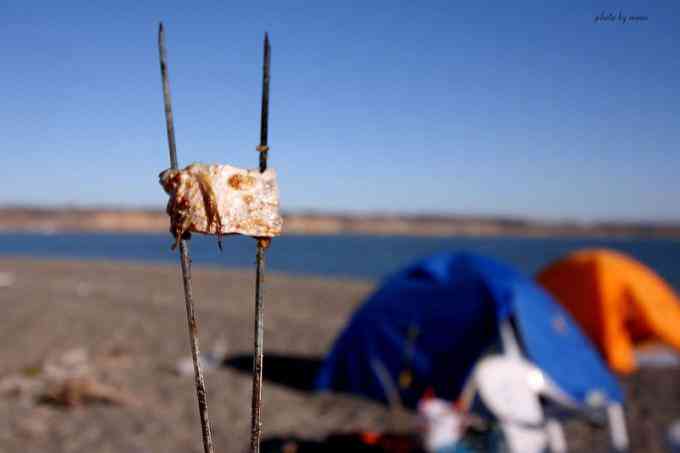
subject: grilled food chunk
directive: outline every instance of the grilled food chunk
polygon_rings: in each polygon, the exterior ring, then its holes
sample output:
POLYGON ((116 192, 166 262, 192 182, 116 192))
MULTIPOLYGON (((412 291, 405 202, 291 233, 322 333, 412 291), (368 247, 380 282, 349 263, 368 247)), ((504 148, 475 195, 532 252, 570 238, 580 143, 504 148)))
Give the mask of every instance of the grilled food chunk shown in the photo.
POLYGON ((262 174, 255 170, 246 170, 227 165, 211 165, 194 163, 181 170, 169 169, 162 172, 159 176, 161 185, 170 196, 166 211, 171 219, 171 231, 176 239, 175 247, 184 234, 191 232, 214 235, 239 234, 260 238, 270 238, 281 234, 283 222, 279 210, 279 194, 275 170, 269 169, 262 174))

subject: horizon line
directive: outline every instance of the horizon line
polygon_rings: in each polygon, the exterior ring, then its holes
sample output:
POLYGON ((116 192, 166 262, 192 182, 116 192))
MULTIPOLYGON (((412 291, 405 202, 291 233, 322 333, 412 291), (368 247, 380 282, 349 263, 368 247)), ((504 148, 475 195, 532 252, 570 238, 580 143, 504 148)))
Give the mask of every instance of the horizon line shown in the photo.
MULTIPOLYGON (((435 211, 398 211, 385 209, 361 210, 338 209, 334 210, 329 210, 322 208, 296 208, 281 210, 284 215, 370 218, 389 217, 442 219, 443 220, 465 219, 476 220, 524 222, 551 225, 565 224, 578 225, 598 225, 615 224, 638 225, 667 226, 680 226, 680 217, 676 218, 642 219, 614 217, 608 218, 588 218, 566 217, 556 218, 549 216, 526 215, 513 213, 471 213, 435 211)), ((163 213, 163 208, 147 205, 138 205, 103 203, 98 204, 82 203, 61 203, 57 204, 43 203, 0 203, 0 210, 17 209, 52 211, 66 210, 81 211, 95 211, 144 212, 163 213)))

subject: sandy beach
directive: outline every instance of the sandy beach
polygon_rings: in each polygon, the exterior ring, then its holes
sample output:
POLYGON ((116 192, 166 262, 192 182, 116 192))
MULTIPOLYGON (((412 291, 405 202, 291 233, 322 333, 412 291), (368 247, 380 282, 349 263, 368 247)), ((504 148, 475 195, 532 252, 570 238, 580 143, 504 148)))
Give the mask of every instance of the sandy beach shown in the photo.
MULTIPOLYGON (((93 403, 64 407, 42 401, 25 389, 7 387, 0 397, 0 452, 202 452, 200 430, 192 376, 177 375, 176 362, 189 354, 185 310, 178 266, 115 262, 53 261, 1 258, 0 272, 11 276, 0 289, 0 303, 3 309, 0 319, 0 382, 17 377, 39 380, 44 364, 75 350, 85 355, 98 381, 126 396, 122 404, 93 403)), ((318 395, 309 390, 314 370, 356 305, 372 290, 372 282, 363 281, 293 277, 272 273, 266 276, 265 329, 264 439, 290 434, 317 440, 331 433, 360 429, 386 429, 391 421, 387 410, 375 404, 349 397, 318 395)), ((203 352, 219 348, 226 350, 226 364, 206 374, 216 452, 243 452, 248 444, 250 424, 250 375, 246 372, 252 348, 253 326, 254 272, 194 266, 194 286, 203 352)), ((634 452, 662 452, 665 427, 680 414, 680 369, 646 369, 623 381, 628 398, 627 412, 634 452)), ((579 422, 570 422, 566 430, 570 451, 607 451, 606 433, 579 422)))

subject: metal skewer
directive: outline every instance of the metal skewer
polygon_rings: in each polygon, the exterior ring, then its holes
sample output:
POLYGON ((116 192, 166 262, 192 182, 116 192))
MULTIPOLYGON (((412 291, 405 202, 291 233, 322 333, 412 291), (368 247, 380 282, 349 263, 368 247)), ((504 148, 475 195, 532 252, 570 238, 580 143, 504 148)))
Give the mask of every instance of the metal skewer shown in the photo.
MULTIPOLYGON (((261 413, 262 384, 263 346, 263 283, 265 267, 265 250, 271 241, 267 238, 257 238, 256 265, 256 294, 254 340, 253 374, 252 397, 251 428, 251 453, 259 453, 262 430, 261 413)), ((257 149, 260 153, 259 162, 259 169, 262 173, 267 169, 268 143, 269 82, 270 78, 270 46, 268 36, 265 32, 264 43, 263 75, 260 135, 260 143, 257 149)))
MULTIPOLYGON (((191 267, 191 260, 189 254, 189 248, 185 238, 180 238, 179 244, 181 268, 183 280, 189 335, 194 369, 198 406, 202 429, 203 444, 205 453, 214 453, 211 429, 208 412, 206 387, 201 366, 198 333, 198 323, 194 307, 192 292, 191 267)), ((159 25, 158 42, 164 101, 168 143, 169 149, 171 168, 178 169, 172 109, 168 77, 164 27, 161 21, 159 25)))

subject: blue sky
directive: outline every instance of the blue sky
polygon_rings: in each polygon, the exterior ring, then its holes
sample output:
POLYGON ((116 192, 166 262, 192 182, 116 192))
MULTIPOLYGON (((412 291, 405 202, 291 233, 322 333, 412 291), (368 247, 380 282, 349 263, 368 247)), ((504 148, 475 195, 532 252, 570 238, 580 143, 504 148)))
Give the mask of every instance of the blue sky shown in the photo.
POLYGON ((278 169, 284 210, 491 214, 585 220, 613 219, 680 220, 680 133, 679 52, 680 6, 622 2, 583 3, 546 7, 543 2, 461 5, 452 2, 201 2, 39 2, 9 2, 0 4, 0 34, 2 66, 0 73, 0 181, 0 203, 114 205, 163 208, 166 200, 156 177, 168 164, 156 39, 158 20, 165 21, 180 166, 196 161, 256 167, 263 31, 269 31, 273 47, 270 122, 271 166, 278 169), (600 12, 649 16, 643 23, 594 22, 600 12))

